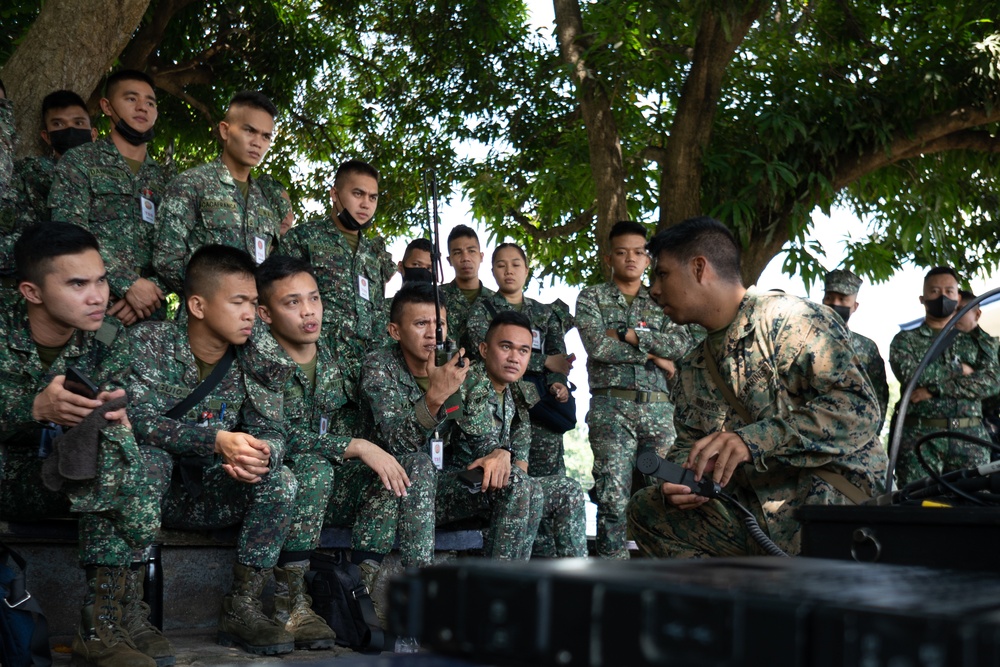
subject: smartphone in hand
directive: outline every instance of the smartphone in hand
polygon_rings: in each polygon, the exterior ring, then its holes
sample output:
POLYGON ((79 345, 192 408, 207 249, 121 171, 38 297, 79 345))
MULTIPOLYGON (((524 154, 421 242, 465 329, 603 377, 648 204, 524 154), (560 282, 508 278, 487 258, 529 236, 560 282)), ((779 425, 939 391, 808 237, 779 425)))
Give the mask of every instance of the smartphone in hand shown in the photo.
POLYGON ((95 399, 99 392, 99 387, 84 373, 78 368, 74 366, 68 366, 65 374, 64 387, 68 390, 78 395, 91 399, 95 399))

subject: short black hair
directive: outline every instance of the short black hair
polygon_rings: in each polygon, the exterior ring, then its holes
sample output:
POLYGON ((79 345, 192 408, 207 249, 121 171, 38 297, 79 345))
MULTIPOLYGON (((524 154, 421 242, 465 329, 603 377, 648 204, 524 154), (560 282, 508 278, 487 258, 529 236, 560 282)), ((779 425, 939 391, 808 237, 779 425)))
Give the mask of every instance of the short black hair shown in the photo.
POLYGON ((41 111, 41 119, 42 127, 44 128, 46 113, 52 110, 59 110, 74 107, 80 107, 89 114, 86 103, 81 96, 74 92, 69 90, 57 90, 45 96, 42 102, 41 111))
POLYGON ((502 249, 513 248, 517 250, 526 264, 528 262, 526 254, 523 248, 518 244, 509 242, 505 242, 496 247, 491 258, 491 264, 496 261, 497 255, 502 249))
POLYGON ((432 255, 432 246, 430 240, 423 238, 418 238, 413 240, 407 245, 401 261, 405 263, 413 251, 422 251, 432 255))
POLYGON ((968 303, 977 298, 975 294, 970 290, 964 289, 960 289, 959 292, 960 301, 968 303))
POLYGON ((390 322, 399 324, 403 309, 407 304, 436 304, 436 295, 441 304, 443 319, 445 306, 444 301, 439 292, 432 283, 421 281, 411 281, 404 284, 393 297, 390 308, 390 322))
POLYGON ((253 108, 264 111, 270 115, 273 120, 278 115, 278 111, 276 107, 268 97, 261 92, 245 90, 236 93, 231 99, 229 104, 229 108, 236 106, 253 108))
POLYGON ((647 245, 647 250, 655 263, 662 252, 672 256, 681 262, 685 262, 697 256, 703 256, 709 261, 719 277, 728 282, 743 284, 740 269, 740 248, 731 231, 719 221, 707 215, 687 219, 656 234, 647 245))
POLYGON ((499 327, 505 325, 512 325, 521 327, 525 329, 530 333, 532 332, 531 323, 528 317, 521 312, 513 310, 504 310, 497 313, 491 321, 484 337, 485 342, 490 342, 492 332, 499 327))
POLYGON ((271 288, 274 282, 305 272, 316 280, 316 276, 311 264, 300 258, 277 254, 272 254, 256 268, 255 279, 258 292, 258 298, 261 303, 269 300, 272 289, 271 288))
POLYGON ((637 235, 642 236, 645 240, 647 237, 647 228, 638 222, 627 220, 623 220, 616 223, 609 232, 609 242, 619 236, 630 235, 637 235))
POLYGON ((41 285, 45 277, 49 272, 52 261, 61 256, 79 254, 91 249, 100 252, 100 246, 95 236, 89 231, 79 226, 63 222, 45 222, 32 225, 25 229, 14 245, 14 254, 17 280, 41 285))
POLYGON ((378 182, 380 178, 378 170, 370 164, 361 160, 352 159, 344 162, 339 166, 335 174, 334 181, 335 188, 340 183, 342 178, 349 174, 367 175, 373 178, 378 182))
POLYGON ((152 78, 147 74, 138 70, 132 69, 124 69, 111 74, 107 79, 105 85, 105 97, 108 98, 112 95, 115 88, 121 83, 125 81, 140 81, 145 83, 155 90, 155 84, 152 78))
POLYGON ((239 275, 254 279, 256 270, 255 262, 247 252, 239 248, 218 244, 208 244, 197 249, 187 264, 184 277, 183 289, 185 300, 194 295, 204 296, 211 293, 211 286, 218 284, 220 278, 230 275, 239 275))
POLYGON ((479 243, 479 238, 475 230, 468 226, 463 224, 459 224, 452 229, 448 236, 447 243, 449 247, 454 239, 470 237, 476 240, 477 244, 479 243))
POLYGON ((932 276, 943 275, 949 275, 955 278, 956 282, 961 282, 961 281, 956 271, 951 266, 936 266, 929 270, 924 277, 924 285, 932 276))

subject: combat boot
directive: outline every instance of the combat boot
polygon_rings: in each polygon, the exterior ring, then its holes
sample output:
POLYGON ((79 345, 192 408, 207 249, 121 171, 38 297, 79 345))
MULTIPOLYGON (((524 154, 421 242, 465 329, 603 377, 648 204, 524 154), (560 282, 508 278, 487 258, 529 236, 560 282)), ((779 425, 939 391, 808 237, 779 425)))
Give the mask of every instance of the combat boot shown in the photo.
POLYGON ((86 569, 87 591, 81 613, 81 625, 72 643, 73 664, 78 667, 156 667, 156 661, 137 650, 122 624, 122 602, 125 592, 127 569, 88 565, 86 569))
POLYGON ((280 625, 262 613, 261 594, 266 583, 273 573, 270 568, 260 570, 237 563, 234 566, 234 580, 231 590, 224 598, 218 626, 217 643, 227 647, 238 646, 249 653, 260 655, 274 655, 292 652, 295 638, 280 625))
POLYGON ((169 667, 175 664, 173 648, 159 629, 149 621, 150 608, 143 600, 143 572, 130 568, 127 572, 122 624, 136 647, 139 651, 155 660, 157 667, 169 667))
POLYGON ((319 615, 312 610, 312 598, 306 593, 305 574, 308 569, 308 561, 301 565, 288 563, 285 567, 275 567, 274 572, 276 583, 273 620, 283 625, 286 631, 294 636, 295 649, 328 649, 334 647, 336 634, 319 615))
POLYGON ((359 566, 362 581, 368 589, 376 615, 383 629, 387 627, 385 608, 386 606, 385 591, 376 591, 376 585, 378 576, 381 569, 381 564, 375 560, 369 559, 365 559, 359 566))

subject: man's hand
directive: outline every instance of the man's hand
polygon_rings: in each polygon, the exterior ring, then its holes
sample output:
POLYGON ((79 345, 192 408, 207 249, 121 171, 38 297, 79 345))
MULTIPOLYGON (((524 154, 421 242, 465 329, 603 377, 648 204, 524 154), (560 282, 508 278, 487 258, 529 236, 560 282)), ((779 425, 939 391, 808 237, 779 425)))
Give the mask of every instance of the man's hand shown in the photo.
POLYGON ((750 450, 738 434, 731 432, 723 431, 711 434, 695 442, 684 465, 686 468, 694 470, 696 480, 700 481, 704 473, 712 473, 713 480, 723 487, 727 485, 738 465, 752 460, 750 450))
POLYGON ((566 354, 547 355, 543 366, 550 371, 556 373, 567 375, 570 373, 572 366, 572 362, 570 362, 566 354))
POLYGON ((932 398, 934 398, 926 387, 918 387, 912 392, 910 399, 910 404, 916 404, 932 398))
POLYGON ((656 355, 648 354, 648 359, 652 361, 659 368, 664 371, 667 379, 671 379, 676 373, 676 365, 672 360, 655 356, 656 355))
POLYGON ((102 404, 102 400, 85 398, 64 388, 65 375, 57 375, 34 399, 32 409, 32 416, 36 421, 49 422, 65 426, 74 426, 79 423, 96 408, 102 404))
POLYGON ((161 305, 164 295, 161 289, 153 282, 145 278, 138 278, 129 288, 123 297, 129 305, 141 319, 147 318, 161 305))
POLYGON ((697 508, 709 501, 709 498, 691 493, 691 489, 686 486, 664 482, 661 486, 661 491, 665 499, 680 510, 688 510, 697 508))
POLYGON ((429 412, 435 416, 447 399, 460 389, 471 367, 467 360, 462 367, 458 367, 458 361, 465 351, 462 347, 456 355, 443 366, 436 366, 434 356, 430 357, 426 363, 426 373, 429 380, 429 387, 425 395, 425 399, 429 412))
MULTIPOLYGON (((106 412, 105 417, 110 424, 122 425, 131 430, 131 424, 127 416, 125 407, 117 410, 106 412)), ((125 395, 125 389, 118 389, 110 392, 104 390, 98 394, 96 400, 100 401, 102 405, 107 402, 125 395)))
POLYGON ((563 403, 567 402, 569 398, 569 391, 565 385, 561 383, 554 383, 549 388, 549 393, 555 396, 557 401, 563 403))
POLYGON ((975 371, 975 369, 965 362, 961 362, 961 367, 963 376, 967 376, 972 375, 975 371))
POLYGON ((270 449, 266 442, 253 437, 248 434, 224 431, 220 431, 216 433, 215 452, 223 457, 223 468, 229 475, 238 481, 249 483, 257 483, 261 477, 269 471, 270 449))
POLYGON ((366 465, 378 474, 386 489, 393 492, 397 497, 407 496, 407 489, 411 483, 405 470, 398 462, 395 457, 384 450, 374 443, 365 439, 353 438, 345 451, 344 458, 359 458, 366 465))
POLYGON ((482 491, 497 490, 504 488, 509 482, 511 467, 511 455, 508 450, 496 449, 489 454, 474 461, 468 465, 467 470, 482 466, 484 473, 482 491))
MULTIPOLYGON (((628 328, 625 333, 624 342, 637 347, 639 343, 638 337, 634 329, 628 328)), ((617 330, 613 329, 607 329, 605 334, 609 337, 620 341, 617 330)))
POLYGON ((126 326, 130 326, 139 320, 139 316, 129 304, 125 298, 119 300, 107 310, 107 315, 118 319, 126 326))

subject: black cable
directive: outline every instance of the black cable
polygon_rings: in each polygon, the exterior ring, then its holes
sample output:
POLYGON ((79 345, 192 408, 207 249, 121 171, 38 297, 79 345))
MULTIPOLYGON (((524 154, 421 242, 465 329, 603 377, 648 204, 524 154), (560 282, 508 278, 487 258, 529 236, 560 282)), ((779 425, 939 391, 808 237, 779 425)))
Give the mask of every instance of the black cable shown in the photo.
POLYGON ((1000 451, 996 445, 980 438, 955 431, 942 431, 928 434, 918 439, 914 446, 914 452, 918 461, 932 480, 957 496, 965 499, 977 505, 986 506, 985 502, 979 498, 962 490, 948 479, 946 475, 941 474, 931 468, 922 454, 922 448, 933 440, 944 438, 962 440, 975 445, 984 446, 992 450, 1000 451))
POLYGON ((766 551, 768 555, 782 557, 789 557, 789 555, 782 550, 766 535, 760 526, 755 516, 732 496, 723 491, 719 491, 717 496, 733 505, 745 515, 744 522, 753 539, 766 551))

